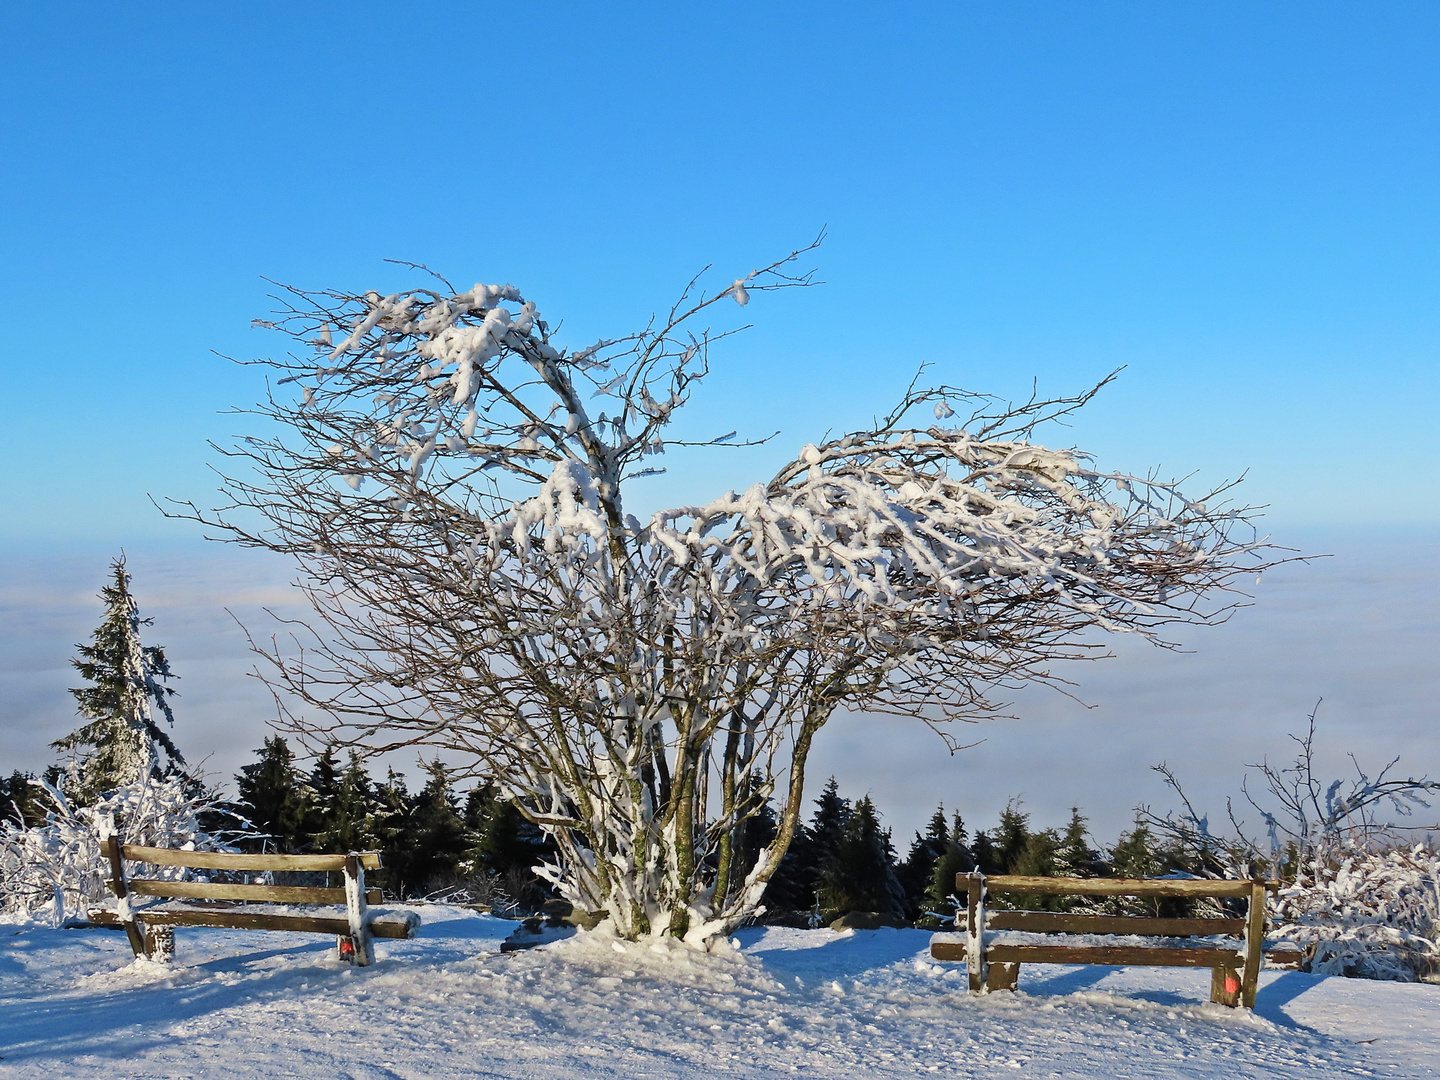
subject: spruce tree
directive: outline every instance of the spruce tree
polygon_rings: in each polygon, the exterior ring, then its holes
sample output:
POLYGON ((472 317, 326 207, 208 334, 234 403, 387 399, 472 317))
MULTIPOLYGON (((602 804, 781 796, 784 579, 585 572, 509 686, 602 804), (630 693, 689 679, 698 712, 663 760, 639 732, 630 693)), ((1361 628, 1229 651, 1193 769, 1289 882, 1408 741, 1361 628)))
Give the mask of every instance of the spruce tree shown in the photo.
POLYGON ((173 677, 161 646, 141 644, 140 630, 153 622, 139 617, 123 555, 110 563, 114 580, 100 591, 105 613, 90 645, 78 645, 79 656, 71 662, 90 685, 70 689, 87 724, 51 744, 55 749, 75 755, 75 779, 66 795, 81 805, 91 804, 106 792, 148 776, 157 778, 184 765, 184 758, 157 719, 157 713, 172 727, 174 720, 168 699, 175 691, 166 684, 173 677))
POLYGON ((334 850, 331 844, 333 829, 337 814, 340 790, 340 773, 333 749, 327 746, 311 769, 307 784, 309 797, 305 809, 304 831, 314 851, 328 853, 334 850))
POLYGON ((337 852, 372 850, 379 845, 374 831, 373 818, 376 807, 376 796, 373 783, 358 755, 351 750, 348 763, 341 777, 331 829, 325 838, 329 850, 337 852))
POLYGON ((309 794, 305 825, 310 848, 319 853, 343 853, 373 849, 377 845, 370 827, 374 806, 373 784, 357 754, 351 750, 346 768, 340 771, 333 751, 327 748, 311 770, 308 784, 309 794))
POLYGON ((1025 846, 1011 865, 1011 873, 1024 876, 1054 877, 1060 872, 1059 860, 1058 856, 1061 848, 1061 836, 1051 828, 1027 834, 1025 846))
POLYGON ((457 809, 457 802, 449 772, 442 762, 437 759, 422 766, 427 776, 426 784, 416 796, 410 815, 414 841, 404 879, 410 890, 430 891, 446 879, 454 877, 468 845, 465 824, 457 809))
POLYGON ((1112 850, 1110 859, 1112 876, 1126 878, 1144 878, 1156 876, 1160 869, 1160 862, 1156 854, 1153 834, 1145 822, 1137 818, 1131 831, 1122 835, 1112 850))
POLYGON ((804 907, 808 909, 818 901, 823 909, 826 905, 818 896, 823 870, 834 857, 843 838, 852 810, 851 801, 839 795, 837 779, 831 775, 815 803, 815 809, 810 822, 804 831, 796 867, 796 877, 802 884, 804 907))
POLYGON ((34 775, 15 770, 8 779, 0 777, 0 828, 7 824, 25 828, 36 826, 43 822, 44 816, 33 793, 34 775))
POLYGON ((1030 842, 1030 833, 1028 827, 1030 815, 1019 810, 1020 798, 1011 798, 1002 814, 994 836, 997 869, 993 873, 1004 874, 1016 873, 1015 868, 1023 857, 1030 842))
POLYGON ((409 871, 413 858, 414 837, 410 825, 410 814, 412 803, 404 777, 392 768, 388 769, 386 781, 376 790, 374 828, 382 856, 382 868, 379 879, 387 893, 398 899, 408 896, 409 871))
POLYGON ((1097 851, 1090 845, 1087 820, 1076 807, 1072 807, 1071 819, 1061 839, 1059 849, 1056 855, 1057 871, 1060 875, 1084 878, 1099 876, 1103 868, 1097 851))
MULTIPOLYGON (((957 878, 959 874, 972 872, 977 866, 977 855, 966 843, 967 831, 961 816, 957 811, 953 817, 944 853, 935 861, 925 898, 930 909, 938 914, 949 914, 948 909, 953 905, 963 906, 963 891, 957 887, 957 878)), ((988 838, 983 832, 977 835, 977 841, 984 839, 988 845, 988 838)))
MULTIPOLYGON (((809 911, 814 903, 813 861, 811 857, 811 844, 806 827, 800 823, 789 847, 763 893, 762 902, 768 915, 809 911)), ((747 847, 754 850, 750 858, 751 866, 758 848, 770 844, 778 831, 778 823, 773 807, 767 803, 766 807, 749 825, 746 832, 747 847)))
MULTIPOLYGON (((1032 877, 1054 877, 1060 872, 1058 856, 1061 846, 1061 835, 1053 828, 1027 834, 1024 848, 1011 864, 1010 872, 1017 875, 1032 877)), ((1047 894, 1012 894, 1010 901, 1015 907, 1027 910, 1064 911, 1073 906, 1072 898, 1047 894)))
POLYGON ((831 775, 815 803, 816 808, 806 831, 809 847, 810 863, 809 870, 812 882, 817 881, 820 869, 834 854, 844 837, 852 812, 851 801, 839 796, 837 779, 831 775))
POLYGON ((300 852, 309 846, 306 828, 308 793, 294 765, 293 755, 282 736, 266 737, 263 747, 256 751, 259 761, 242 767, 236 777, 240 812, 266 837, 259 841, 260 846, 284 853, 300 852))
POLYGON ((998 848, 988 831, 982 830, 975 834, 972 846, 975 868, 987 875, 1004 874, 1007 870, 1000 861, 998 848))
POLYGON ((778 819, 772 802, 767 799, 763 806, 747 821, 741 834, 742 840, 739 851, 740 864, 747 874, 756 864, 762 852, 772 844, 778 832, 778 819))
POLYGON ((949 845, 949 837, 943 803, 932 816, 923 835, 917 831, 905 860, 897 870, 897 874, 905 891, 908 911, 911 918, 918 916, 925 906, 936 863, 945 853, 949 845))
POLYGON ((903 919, 906 913, 906 901, 903 889, 895 873, 893 848, 888 831, 880 826, 878 812, 868 795, 854 805, 846 817, 844 825, 822 863, 817 881, 817 897, 822 908, 840 914, 852 911, 866 911, 903 919))
MULTIPOLYGON (((1146 878, 1155 876, 1162 870, 1155 848, 1153 835, 1147 825, 1137 817, 1132 830, 1121 835, 1111 853, 1110 863, 1112 876, 1124 878, 1146 878)), ((1119 914, 1176 917, 1187 912, 1182 910, 1183 903, 1166 903, 1163 898, 1115 898, 1111 906, 1119 914)))

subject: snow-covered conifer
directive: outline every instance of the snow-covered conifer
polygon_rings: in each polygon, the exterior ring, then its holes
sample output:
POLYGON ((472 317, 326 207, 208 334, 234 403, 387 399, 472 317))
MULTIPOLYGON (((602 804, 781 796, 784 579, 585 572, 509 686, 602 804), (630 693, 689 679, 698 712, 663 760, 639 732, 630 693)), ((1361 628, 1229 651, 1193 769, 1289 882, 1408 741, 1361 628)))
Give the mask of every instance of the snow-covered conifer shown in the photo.
POLYGON ((174 720, 168 699, 175 691, 165 683, 173 677, 161 646, 141 644, 140 629, 153 621, 139 617, 123 555, 111 562, 112 582, 101 590, 105 614, 91 644, 78 646, 80 655, 71 663, 91 685, 71 690, 87 723, 51 745, 75 756, 76 764, 66 798, 84 806, 96 802, 105 792, 147 777, 157 777, 184 764, 184 758, 158 720, 157 713, 172 727, 174 720))
POLYGON ((345 768, 339 773, 332 798, 322 795, 328 789, 326 777, 320 774, 320 762, 312 773, 311 786, 317 793, 317 802, 324 797, 325 814, 316 822, 320 827, 312 832, 312 842, 316 851, 327 853, 372 850, 379 844, 373 833, 373 816, 376 805, 374 786, 359 757, 352 750, 345 768))

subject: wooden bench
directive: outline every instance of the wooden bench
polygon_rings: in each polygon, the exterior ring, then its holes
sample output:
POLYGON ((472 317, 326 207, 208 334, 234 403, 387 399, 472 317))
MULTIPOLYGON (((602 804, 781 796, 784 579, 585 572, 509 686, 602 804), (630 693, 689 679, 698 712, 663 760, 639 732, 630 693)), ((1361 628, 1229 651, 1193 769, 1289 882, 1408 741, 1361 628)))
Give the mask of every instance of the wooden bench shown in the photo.
MULTIPOLYGON (((967 891, 967 942, 934 942, 930 951, 936 960, 967 962, 970 989, 977 993, 1016 988, 1020 963, 1209 967, 1212 972, 1210 1000, 1228 1006, 1253 1008, 1263 956, 1267 892, 1279 888, 1276 882, 1190 879, 1089 879, 957 874, 957 890, 967 891), (1247 901, 1247 912, 1243 917, 1165 918, 986 909, 989 894, 1021 894, 1062 896, 1231 899, 1247 901), (986 936, 991 931, 1016 931, 1044 935, 1127 935, 1181 939, 1216 936, 1240 938, 1234 947, 1210 943, 1155 945, 1052 943, 992 944, 986 936)), ((1272 952, 1273 966, 1299 966, 1300 952, 1272 952)))
POLYGON ((123 844, 113 834, 103 841, 111 869, 110 885, 118 902, 118 910, 91 912, 92 923, 123 926, 135 956, 165 962, 173 953, 173 933, 177 925, 336 934, 341 956, 361 967, 373 962, 372 938, 413 938, 421 920, 411 912, 372 912, 369 905, 382 903, 381 890, 365 886, 365 871, 380 868, 380 855, 374 852, 320 855, 239 854, 180 850, 123 844), (343 873, 344 887, 284 886, 223 880, 168 880, 127 877, 126 861, 160 867, 218 871, 225 877, 271 871, 323 871, 343 873), (308 909, 299 912, 279 910, 276 905, 305 905, 308 909), (134 902, 140 896, 158 901, 142 908, 134 902))

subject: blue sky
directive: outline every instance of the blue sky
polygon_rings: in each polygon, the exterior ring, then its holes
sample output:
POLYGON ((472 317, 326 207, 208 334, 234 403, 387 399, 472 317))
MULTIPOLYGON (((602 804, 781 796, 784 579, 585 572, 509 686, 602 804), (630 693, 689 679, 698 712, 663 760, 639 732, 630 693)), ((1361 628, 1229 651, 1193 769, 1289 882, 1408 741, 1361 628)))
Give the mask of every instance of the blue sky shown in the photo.
POLYGON ((110 543, 173 535, 143 496, 204 493, 204 441, 241 426, 218 411, 254 399, 255 377, 211 354, 255 355, 275 345, 248 322, 269 309, 263 277, 311 287, 399 284, 409 278, 382 259, 422 261, 458 278, 516 282, 579 341, 632 328, 707 262, 731 277, 830 228, 817 260, 824 288, 768 298, 748 310, 756 328, 726 351, 696 413, 781 429, 786 453, 828 426, 862 422, 923 360, 944 380, 998 393, 1075 388, 1124 363, 1130 368, 1073 435, 1119 468, 1163 467, 1216 480, 1250 469, 1252 497, 1273 505, 1274 523, 1333 524, 1367 511, 1383 522, 1440 523, 1435 470, 1426 468, 1440 348, 1440 14, 1432 4, 1064 4, 910 6, 902 16, 859 5, 536 5, 498 19, 492 9, 347 5, 12 5, 0 75, 2 282, 13 316, 0 355, 9 420, 0 430, 8 471, 3 534, 13 540, 91 537, 110 543))
MULTIPOLYGON (((267 278, 309 287, 384 288, 414 280, 383 259, 422 261, 460 280, 519 284, 574 345, 634 329, 707 263, 724 282, 829 229, 815 260, 824 287, 759 298, 744 311, 755 327, 725 346, 692 412, 698 425, 782 433, 773 448, 721 458, 659 481, 647 498, 690 501, 754 479, 828 428, 856 426, 895 397, 921 362, 940 380, 1000 394, 1079 390, 1121 364, 1126 374, 1059 438, 1093 450, 1111 467, 1197 475, 1200 486, 1249 471, 1246 488, 1280 541, 1332 531, 1440 531, 1440 479, 1431 463, 1440 335, 1440 14, 1434 4, 1252 4, 642 5, 8 5, 0 76, 0 277, 10 320, 0 344, 2 545, 17 560, 83 550, 98 589, 109 552, 192 550, 195 532, 158 516, 145 496, 206 497, 207 441, 246 429, 224 411, 258 395, 256 376, 213 355, 255 356, 279 345, 249 321, 269 311, 267 278)), ((88 619, 56 633, 55 675, 88 619)))

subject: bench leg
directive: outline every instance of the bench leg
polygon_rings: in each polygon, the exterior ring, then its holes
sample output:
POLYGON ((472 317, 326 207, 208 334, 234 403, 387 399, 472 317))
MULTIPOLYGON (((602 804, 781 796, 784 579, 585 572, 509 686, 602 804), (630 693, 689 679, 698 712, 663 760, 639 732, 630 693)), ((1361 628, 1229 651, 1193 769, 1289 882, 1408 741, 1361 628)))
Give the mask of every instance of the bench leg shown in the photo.
POLYGON ((172 962, 174 954, 174 929, 170 927, 146 927, 144 932, 145 940, 145 951, 147 956, 151 961, 164 964, 172 962))
POLYGON ((1018 986, 1019 963, 993 963, 988 964, 988 986, 991 991, 1004 990, 1015 991, 1018 986))
POLYGON ((1242 983, 1238 967, 1228 967, 1218 966, 1212 969, 1212 982, 1210 998, 1211 1002, 1233 1007, 1240 1007, 1242 983))
POLYGON ((359 854, 352 852, 346 856, 344 868, 348 919, 350 928, 349 939, 353 955, 353 963, 359 966, 367 966, 373 963, 373 950, 367 903, 363 862, 359 854))
POLYGON ((1258 979, 1263 957, 1263 943, 1265 934, 1267 893, 1263 883, 1255 881, 1252 885, 1252 893, 1249 905, 1245 943, 1244 972, 1242 982, 1242 1003, 1246 1008, 1254 1009, 1258 987, 1258 979))

